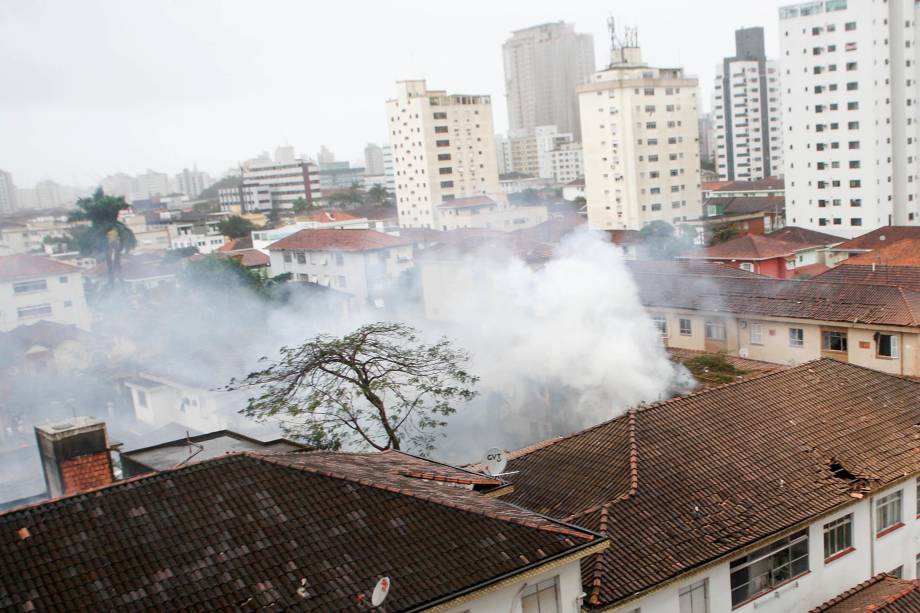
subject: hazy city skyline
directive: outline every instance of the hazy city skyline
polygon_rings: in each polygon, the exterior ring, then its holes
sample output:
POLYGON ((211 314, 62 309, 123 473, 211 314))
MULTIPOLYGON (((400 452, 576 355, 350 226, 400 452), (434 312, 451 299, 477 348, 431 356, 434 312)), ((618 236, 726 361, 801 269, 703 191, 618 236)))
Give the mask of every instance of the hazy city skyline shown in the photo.
POLYGON ((0 8, 0 50, 8 60, 0 69, 5 86, 0 96, 0 168, 9 171, 20 188, 48 178, 65 184, 90 185, 112 172, 141 173, 148 168, 172 174, 194 166, 218 176, 240 161, 285 143, 311 156, 324 144, 342 160, 360 161, 366 142, 386 143, 385 101, 395 95, 395 81, 424 77, 432 88, 492 96, 496 131, 508 129, 501 46, 513 30, 553 21, 571 21, 578 32, 593 34, 598 67, 605 65, 610 51, 605 19, 612 14, 621 26, 636 25, 645 60, 654 65, 681 66, 700 78, 703 107, 707 109, 717 62, 733 51, 735 28, 764 26, 769 57, 777 57, 777 8, 789 2, 748 0, 714 3, 702 14, 699 6, 670 0, 652 0, 636 5, 599 5, 595 3, 508 2, 434 6, 410 1, 396 6, 370 3, 325 6, 321 21, 308 3, 271 2, 252 12, 250 4, 217 2, 121 4, 111 2, 37 3, 14 0, 0 8))

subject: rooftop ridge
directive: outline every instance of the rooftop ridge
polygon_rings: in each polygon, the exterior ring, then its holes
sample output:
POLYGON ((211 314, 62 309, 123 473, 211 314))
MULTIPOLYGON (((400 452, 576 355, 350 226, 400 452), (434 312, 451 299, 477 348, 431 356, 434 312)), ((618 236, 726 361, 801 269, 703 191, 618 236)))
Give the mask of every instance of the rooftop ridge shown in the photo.
POLYGON ((881 610, 911 594, 918 589, 918 583, 916 579, 915 581, 910 581, 910 585, 900 592, 886 598, 882 604, 876 605, 870 605, 867 609, 867 613, 881 610))
POLYGON ((903 286, 895 286, 899 293, 911 318, 915 325, 920 325, 920 320, 919 322, 916 314, 915 314, 912 306, 910 301, 907 297, 904 290, 903 286))
MULTIPOLYGON (((243 452, 242 455, 250 457, 290 469, 347 481, 380 490, 407 496, 456 510, 486 517, 500 521, 505 521, 548 532, 554 532, 589 541, 594 539, 595 535, 585 531, 578 531, 568 527, 544 525, 538 522, 511 516, 503 516, 478 507, 474 504, 463 504, 437 495, 414 491, 387 484, 372 481, 363 477, 351 475, 341 472, 308 466, 290 464, 279 461, 281 455, 267 456, 254 452, 243 452)), ((532 515, 552 524, 559 524, 558 520, 552 519, 518 506, 503 502, 508 505, 532 515)), ((483 497, 481 500, 490 500, 483 497)))
POLYGON ((831 599, 812 609, 809 613, 821 613, 829 609, 833 606, 843 601, 854 594, 870 586, 875 584, 884 579, 892 576, 885 573, 880 573, 839 594, 831 599))

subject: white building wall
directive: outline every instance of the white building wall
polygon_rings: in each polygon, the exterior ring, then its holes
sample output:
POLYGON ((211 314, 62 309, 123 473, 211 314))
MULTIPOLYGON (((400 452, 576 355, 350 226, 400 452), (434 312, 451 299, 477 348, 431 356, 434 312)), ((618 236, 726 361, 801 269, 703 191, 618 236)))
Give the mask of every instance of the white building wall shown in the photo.
POLYGON ((76 270, 70 273, 18 278, 12 281, 0 282, 0 332, 9 331, 21 325, 27 325, 44 320, 66 325, 75 325, 84 330, 90 330, 91 315, 86 302, 82 274, 76 270), (15 286, 25 283, 44 281, 46 288, 23 292, 15 292, 15 286))
POLYGON ((554 569, 515 583, 452 608, 448 609, 446 613, 522 613, 521 594, 526 587, 555 579, 557 583, 557 604, 559 613, 580 613, 579 598, 583 590, 581 580, 580 562, 575 561, 554 569))
POLYGON ((596 73, 590 83, 579 88, 583 142, 584 172, 589 224, 595 229, 639 229, 656 219, 674 224, 702 216, 697 100, 698 80, 684 76, 682 70, 653 68, 641 63, 637 49, 628 49, 633 52, 628 63, 613 64, 608 70, 596 73))
MULTIPOLYGON (((904 579, 917 579, 916 567, 920 548, 920 522, 917 518, 917 479, 909 479, 904 483, 885 489, 875 496, 856 501, 808 525, 809 557, 808 573, 733 609, 731 601, 730 560, 685 576, 644 597, 627 602, 612 610, 625 613, 640 609, 643 613, 674 612, 679 610, 679 593, 681 588, 704 579, 709 580, 709 613, 749 612, 754 613, 784 613, 809 610, 881 572, 890 572, 901 566, 904 579), (832 561, 825 561, 823 540, 824 524, 853 513, 853 551, 832 561), (876 536, 874 510, 877 498, 900 489, 903 493, 902 519, 904 526, 883 536, 876 536)), ((763 546, 772 541, 764 540, 763 546)))
POLYGON ((792 225, 820 230, 850 238, 889 224, 920 224, 920 198, 918 172, 920 149, 920 126, 917 122, 918 83, 917 14, 912 0, 877 2, 854 0, 825 0, 780 8, 780 36, 783 92, 787 221, 792 225))
POLYGON ((398 82, 397 97, 387 101, 387 113, 395 176, 395 193, 400 226, 438 228, 436 207, 444 200, 499 192, 498 173, 491 103, 489 96, 469 95, 449 95, 442 91, 428 90, 424 80, 398 82))

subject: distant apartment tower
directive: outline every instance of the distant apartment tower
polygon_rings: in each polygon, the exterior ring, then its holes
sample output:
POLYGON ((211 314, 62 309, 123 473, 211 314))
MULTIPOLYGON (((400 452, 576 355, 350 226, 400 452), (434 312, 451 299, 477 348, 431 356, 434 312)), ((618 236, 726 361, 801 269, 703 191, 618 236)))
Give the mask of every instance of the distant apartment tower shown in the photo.
POLYGON ((383 150, 379 145, 372 143, 368 143, 364 150, 365 168, 364 173, 369 176, 377 176, 384 175, 384 155, 383 150))
POLYGON ((168 175, 164 173, 156 172, 148 169, 146 173, 141 174, 136 177, 134 196, 137 199, 144 199, 156 196, 168 196, 172 191, 168 175))
POLYGON ((714 163, 716 158, 716 146, 714 130, 713 113, 702 113, 699 118, 700 148, 701 162, 714 163))
POLYGON ((16 208, 16 190, 11 173, 0 170, 0 215, 12 213, 16 208))
POLYGON ((136 184, 135 178, 124 173, 118 173, 105 177, 101 182, 101 186, 105 194, 113 196, 128 196, 135 192, 136 184))
POLYGON ((247 211, 267 210, 272 208, 292 209, 295 201, 302 198, 309 204, 320 195, 319 174, 315 165, 305 160, 295 159, 291 161, 273 160, 262 157, 245 162, 241 167, 241 181, 240 192, 242 196, 243 208, 247 211))
POLYGON ((580 138, 580 128, 576 87, 588 81, 596 68, 592 35, 575 33, 573 24, 562 22, 544 24, 515 31, 503 46, 504 70, 510 131, 533 131, 537 126, 554 125, 562 132, 575 134, 576 140, 580 138))
POLYGON ((762 27, 738 29, 735 33, 736 55, 727 58, 718 66, 713 98, 713 118, 716 142, 716 169, 721 180, 756 180, 771 176, 778 176, 783 174, 782 108, 778 63, 766 59, 762 27))
POLYGON ((698 80, 684 75, 681 68, 654 68, 642 63, 640 48, 631 45, 614 49, 611 66, 595 74, 589 83, 578 87, 582 128, 585 186, 589 225, 598 229, 639 229, 653 221, 660 220, 673 224, 701 217, 700 162, 697 102, 698 80))
POLYGON ((920 223, 920 158, 920 126, 917 116, 920 36, 917 10, 912 0, 863 1, 829 0, 788 6, 780 9, 780 29, 785 138, 786 215, 789 224, 820 230, 840 236, 852 237, 886 225, 911 225, 920 223))
POLYGON ((497 166, 499 175, 503 175, 514 171, 513 161, 512 160, 511 141, 505 136, 497 133, 494 138, 496 146, 497 166))
POLYGON ((382 150, 385 185, 386 188, 392 195, 395 191, 395 171, 393 162, 392 149, 391 145, 387 144, 381 147, 382 150))
POLYGON ((467 196, 499 193, 499 188, 491 102, 490 97, 482 95, 451 95, 442 90, 428 90, 424 79, 397 82, 397 97, 388 101, 386 106, 396 185, 395 193, 400 227, 438 228, 438 206, 446 201, 467 196))
POLYGON ((193 199, 197 198, 211 183, 210 176, 205 172, 201 172, 196 169, 192 170, 186 168, 176 175, 176 185, 179 191, 193 199))

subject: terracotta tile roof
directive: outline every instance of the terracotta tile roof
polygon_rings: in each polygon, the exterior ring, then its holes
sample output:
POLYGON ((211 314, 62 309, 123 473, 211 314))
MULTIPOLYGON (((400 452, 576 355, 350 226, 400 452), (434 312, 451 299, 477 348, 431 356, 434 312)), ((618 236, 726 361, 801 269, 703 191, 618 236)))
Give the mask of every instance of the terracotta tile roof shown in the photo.
POLYGON ((750 181, 737 181, 721 182, 725 184, 717 188, 716 191, 723 192, 748 191, 775 191, 784 189, 784 179, 780 177, 768 177, 763 179, 750 181))
POLYGON ((244 267, 257 267, 270 265, 270 257, 257 249, 245 249, 225 252, 224 251, 223 256, 239 260, 244 267))
POLYGON ((795 226, 787 226, 768 234, 768 236, 802 244, 814 246, 828 246, 838 244, 845 239, 829 234, 795 226))
MULTIPOLYGON (((351 611, 363 606, 379 577, 389 576, 393 586, 382 611, 413 609, 497 580, 504 575, 603 543, 599 537, 463 488, 398 474, 388 463, 397 463, 391 454, 365 454, 349 460, 346 454, 259 455, 250 453, 232 455, 125 481, 94 491, 0 514, 0 603, 16 610, 235 610, 248 607, 282 610, 351 611)), ((406 465, 427 468, 430 463, 408 457, 406 465)))
POLYGON ((736 197, 712 199, 707 201, 707 204, 717 204, 722 206, 723 215, 738 215, 762 212, 783 212, 785 209, 785 198, 782 196, 757 196, 755 197, 736 197))
POLYGON ((885 226, 872 231, 860 236, 844 242, 834 247, 834 251, 866 251, 878 249, 904 239, 920 239, 920 226, 885 226))
POLYGON ((729 185, 733 182, 730 181, 707 181, 702 183, 702 191, 715 191, 722 187, 729 185))
POLYGON ((855 284, 886 285, 900 287, 913 292, 920 292, 920 267, 888 266, 850 265, 851 258, 842 264, 830 269, 814 278, 816 280, 826 282, 855 284))
MULTIPOLYGON (((722 355, 726 360, 737 368, 745 371, 760 373, 782 369, 787 367, 774 363, 742 358, 729 355, 722 355)), ((710 352, 668 347, 667 351, 671 358, 680 362, 696 357, 706 355, 710 352)))
POLYGON ((574 179, 567 183, 566 187, 585 187, 585 180, 583 176, 578 178, 574 179))
POLYGON ((795 279, 809 279, 814 278, 829 270, 829 267, 821 263, 812 264, 798 267, 795 267, 792 277, 795 279))
POLYGON ((750 260, 760 260, 789 257, 797 252, 810 248, 805 245, 776 238, 769 235, 748 235, 742 236, 679 256, 688 259, 750 260))
POLYGON ((219 252, 237 251, 240 250, 253 248, 252 236, 239 238, 232 239, 218 249, 219 252))
POLYGON ((920 293, 889 286, 829 283, 812 280, 782 280, 765 277, 710 276, 706 283, 692 276, 671 271, 657 273, 633 270, 642 302, 648 307, 664 307, 751 316, 772 316, 805 319, 912 327, 920 326, 920 293))
POLYGON ((582 562, 584 586, 590 605, 612 605, 733 552, 766 539, 849 502, 864 491, 875 491, 920 470, 915 450, 915 425, 920 419, 920 383, 832 360, 824 359, 638 409, 578 433, 551 441, 513 456, 507 468, 514 490, 501 498, 610 535, 610 549, 582 562), (841 463, 856 479, 840 479, 830 468, 831 461, 841 463))
POLYGON ((904 580, 885 574, 880 574, 850 589, 816 608, 812 609, 810 613, 869 613, 873 612, 898 613, 915 613, 920 612, 920 584, 915 580, 904 580))
POLYGON ((574 215, 568 215, 552 218, 535 226, 517 230, 511 232, 515 235, 538 241, 555 244, 558 244, 561 239, 582 226, 586 225, 587 221, 585 217, 576 214, 574 215))
POLYGON ((627 266, 633 274, 658 275, 702 276, 711 277, 730 277, 752 279, 766 279, 767 277, 719 262, 712 262, 692 260, 659 261, 653 260, 634 260, 625 262, 627 266))
POLYGON ((472 208, 484 206, 496 206, 498 203, 488 196, 470 196, 472 197, 456 198, 451 200, 447 200, 438 205, 439 208, 450 209, 472 208))
POLYGON ((82 272, 78 267, 41 256, 19 254, 15 255, 0 256, 0 281, 10 281, 16 279, 34 277, 42 277, 54 275, 63 275, 82 272))
POLYGON ((891 243, 887 243, 872 251, 855 255, 843 261, 847 265, 866 265, 916 267, 920 267, 920 236, 916 237, 901 239, 891 243))
POLYGON ((410 244, 409 240, 368 229, 303 229, 268 246, 269 251, 292 250, 317 251, 350 251, 355 252, 391 248, 410 244))

